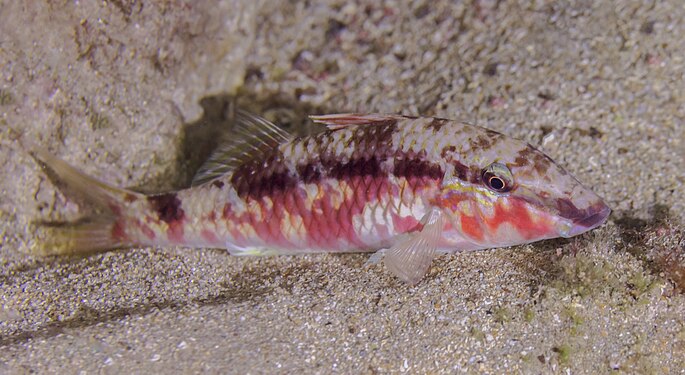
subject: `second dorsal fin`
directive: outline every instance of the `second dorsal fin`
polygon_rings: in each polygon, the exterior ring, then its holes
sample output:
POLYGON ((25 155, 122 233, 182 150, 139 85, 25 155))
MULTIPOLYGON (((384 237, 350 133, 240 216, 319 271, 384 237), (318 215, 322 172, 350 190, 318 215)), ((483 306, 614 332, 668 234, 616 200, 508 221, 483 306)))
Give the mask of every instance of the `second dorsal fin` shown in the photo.
POLYGON ((199 169, 193 179, 191 185, 196 186, 213 180, 231 171, 248 160, 253 159, 283 143, 290 141, 292 137, 287 132, 265 119, 239 109, 236 113, 236 122, 231 132, 227 134, 213 153, 199 169))
POLYGON ((385 114, 366 114, 345 113, 341 114, 337 114, 314 116, 310 116, 310 119, 316 123, 325 124, 329 130, 336 130, 350 126, 367 125, 373 126, 374 125, 381 125, 386 124, 390 121, 396 121, 407 118, 405 116, 385 114))

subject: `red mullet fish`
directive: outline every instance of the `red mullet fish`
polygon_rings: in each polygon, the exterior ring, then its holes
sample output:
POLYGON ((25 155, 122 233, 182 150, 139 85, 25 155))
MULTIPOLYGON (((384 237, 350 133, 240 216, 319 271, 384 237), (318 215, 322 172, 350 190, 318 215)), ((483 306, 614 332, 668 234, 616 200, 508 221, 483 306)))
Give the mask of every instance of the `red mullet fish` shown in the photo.
POLYGON ((222 144, 199 171, 190 188, 151 196, 112 186, 85 175, 37 147, 30 152, 49 171, 72 190, 101 209, 102 213, 71 223, 38 226, 33 252, 44 255, 71 255, 138 246, 173 246, 225 248, 233 255, 290 254, 320 252, 378 252, 387 268, 405 282, 415 284, 426 274, 434 257, 441 253, 515 245, 551 238, 575 236, 603 224, 611 211, 603 201, 543 153, 528 144, 485 128, 445 119, 373 114, 340 114, 310 117, 316 122, 326 125, 326 129, 311 136, 295 138, 264 119, 240 111, 230 140, 222 144))

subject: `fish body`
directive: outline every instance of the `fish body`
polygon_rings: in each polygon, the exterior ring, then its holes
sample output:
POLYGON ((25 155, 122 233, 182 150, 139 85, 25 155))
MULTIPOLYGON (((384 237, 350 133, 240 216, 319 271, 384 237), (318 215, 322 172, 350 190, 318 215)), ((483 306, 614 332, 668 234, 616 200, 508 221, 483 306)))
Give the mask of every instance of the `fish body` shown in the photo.
POLYGON ((314 121, 325 124, 326 130, 308 137, 294 138, 262 119, 241 113, 241 120, 232 138, 204 165, 191 188, 162 194, 146 195, 110 186, 82 174, 63 162, 42 151, 34 151, 35 156, 65 182, 105 209, 106 214, 78 224, 47 227, 39 247, 42 253, 78 253, 122 247, 179 245, 189 247, 225 248, 234 255, 293 254, 307 252, 382 252, 386 266, 403 280, 414 284, 421 279, 438 253, 522 244, 549 238, 574 236, 602 224, 611 211, 602 200, 544 154, 530 145, 491 130, 441 118, 418 118, 405 116, 343 114, 312 117, 314 121))

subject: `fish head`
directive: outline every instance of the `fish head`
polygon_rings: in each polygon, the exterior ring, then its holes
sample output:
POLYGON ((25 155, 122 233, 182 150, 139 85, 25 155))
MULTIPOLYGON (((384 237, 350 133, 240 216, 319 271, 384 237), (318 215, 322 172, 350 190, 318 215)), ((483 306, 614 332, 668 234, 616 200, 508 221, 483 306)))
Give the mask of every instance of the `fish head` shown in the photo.
POLYGON ((472 244, 471 248, 479 248, 516 245, 551 238, 575 236, 595 228, 605 222, 611 211, 604 201, 541 151, 526 143, 491 131, 490 137, 495 140, 488 148, 474 148, 456 153, 449 164, 455 168, 447 173, 443 182, 441 195, 437 202, 451 219, 447 225, 446 235, 472 244))

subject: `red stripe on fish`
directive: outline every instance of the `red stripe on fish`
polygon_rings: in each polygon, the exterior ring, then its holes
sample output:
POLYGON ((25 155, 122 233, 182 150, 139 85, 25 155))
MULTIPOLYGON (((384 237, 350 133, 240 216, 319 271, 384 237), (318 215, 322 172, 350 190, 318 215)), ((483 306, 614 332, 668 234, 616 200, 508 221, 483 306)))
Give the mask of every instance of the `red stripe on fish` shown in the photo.
POLYGON ((495 232, 502 224, 507 223, 511 224, 523 238, 528 239, 542 237, 554 230, 552 223, 544 218, 539 218, 534 221, 532 215, 526 204, 525 200, 511 197, 498 200, 495 204, 495 208, 494 213, 491 218, 484 219, 490 231, 495 232))
POLYGON ((484 231, 480 221, 477 217, 469 215, 461 214, 460 219, 461 229, 463 233, 471 239, 476 241, 480 244, 484 239, 484 231))

